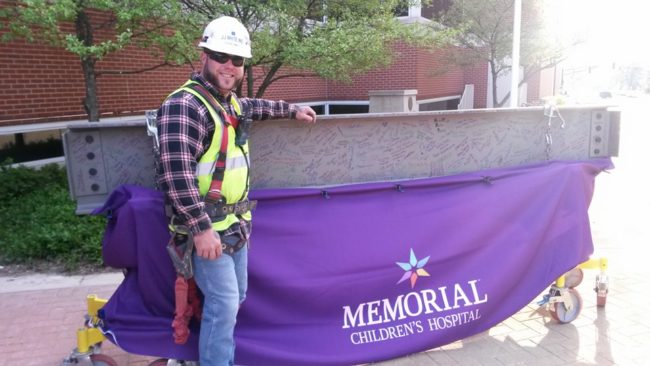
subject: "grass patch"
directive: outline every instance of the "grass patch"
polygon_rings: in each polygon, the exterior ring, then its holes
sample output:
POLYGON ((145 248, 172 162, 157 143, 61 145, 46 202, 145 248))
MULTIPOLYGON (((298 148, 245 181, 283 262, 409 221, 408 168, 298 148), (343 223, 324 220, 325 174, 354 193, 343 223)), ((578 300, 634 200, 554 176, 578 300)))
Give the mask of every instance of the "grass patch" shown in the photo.
POLYGON ((3 202, 0 216, 0 264, 27 264, 45 261, 62 264, 66 270, 74 271, 82 266, 95 265, 100 266, 102 262, 101 249, 101 242, 106 221, 104 217, 90 216, 76 216, 75 211, 75 204, 69 197, 65 169, 55 164, 51 164, 38 169, 23 167, 11 168, 7 166, 0 166, 0 196, 3 202))

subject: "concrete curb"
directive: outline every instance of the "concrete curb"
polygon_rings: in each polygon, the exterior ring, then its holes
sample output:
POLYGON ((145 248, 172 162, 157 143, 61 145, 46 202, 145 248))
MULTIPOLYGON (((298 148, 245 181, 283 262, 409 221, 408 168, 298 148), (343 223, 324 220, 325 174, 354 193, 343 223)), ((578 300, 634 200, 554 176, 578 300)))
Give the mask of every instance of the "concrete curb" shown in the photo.
POLYGON ((60 288, 79 287, 110 285, 117 285, 123 280, 124 276, 121 272, 111 272, 107 273, 86 275, 77 275, 69 276, 58 274, 35 274, 15 276, 0 276, 0 293, 8 293, 28 291, 54 289, 60 288))

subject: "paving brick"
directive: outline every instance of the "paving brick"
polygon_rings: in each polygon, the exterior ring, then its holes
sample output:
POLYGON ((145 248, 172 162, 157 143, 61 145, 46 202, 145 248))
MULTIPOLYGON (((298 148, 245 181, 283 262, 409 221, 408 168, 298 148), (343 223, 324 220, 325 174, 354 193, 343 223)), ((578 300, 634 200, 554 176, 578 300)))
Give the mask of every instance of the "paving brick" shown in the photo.
POLYGON ((423 352, 415 357, 421 357, 421 355, 426 356, 425 361, 428 360, 436 365, 451 365, 456 364, 454 360, 450 357, 448 352, 441 349, 438 349, 426 352, 423 352))

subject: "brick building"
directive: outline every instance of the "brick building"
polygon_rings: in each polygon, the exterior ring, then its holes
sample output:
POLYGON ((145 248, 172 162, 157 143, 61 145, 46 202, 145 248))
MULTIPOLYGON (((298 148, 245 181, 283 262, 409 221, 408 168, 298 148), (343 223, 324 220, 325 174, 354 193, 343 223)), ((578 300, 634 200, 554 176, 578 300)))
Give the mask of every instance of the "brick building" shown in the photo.
MULTIPOLYGON (((344 113, 367 112, 369 93, 374 90, 417 90, 416 98, 419 110, 456 109, 467 84, 474 85, 473 100, 469 103, 474 109, 487 107, 488 71, 487 63, 479 64, 469 68, 451 67, 441 68, 441 53, 433 53, 396 43, 393 47, 394 63, 387 68, 374 70, 356 78, 349 85, 316 77, 295 77, 283 79, 273 83, 263 96, 270 99, 282 99, 292 102, 312 105, 320 113, 344 113)), ((80 62, 75 56, 63 50, 24 41, 0 43, 0 126, 82 119, 87 118, 82 104, 85 86, 80 62)), ((177 67, 162 67, 145 73, 124 75, 104 74, 97 79, 101 118, 142 114, 146 110, 156 108, 167 94, 186 80, 192 70, 191 64, 177 67)), ((97 71, 103 71, 145 68, 157 63, 147 51, 135 48, 128 48, 97 61, 97 71)), ((422 21, 433 16, 435 9, 414 7, 404 10, 399 19, 406 22, 422 21)), ((527 88, 529 99, 536 99, 539 94, 539 78, 534 78, 527 88)))

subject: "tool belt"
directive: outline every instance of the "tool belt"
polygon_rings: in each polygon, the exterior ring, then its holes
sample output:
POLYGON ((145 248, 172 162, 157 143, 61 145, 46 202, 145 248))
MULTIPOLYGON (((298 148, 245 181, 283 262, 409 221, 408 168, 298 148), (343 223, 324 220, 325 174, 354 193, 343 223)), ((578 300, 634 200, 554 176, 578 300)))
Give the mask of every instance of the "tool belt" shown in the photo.
MULTIPOLYGON (((194 247, 193 234, 185 225, 170 225, 170 230, 172 230, 172 235, 168 243, 166 248, 178 275, 186 279, 193 277, 192 256, 194 247)), ((222 235, 218 233, 222 247, 222 253, 232 256, 248 244, 248 240, 250 236, 249 227, 244 221, 239 224, 239 230, 229 235, 222 235)))
MULTIPOLYGON (((214 203, 205 202, 205 210, 212 222, 218 222, 224 219, 229 214, 241 215, 256 208, 258 200, 245 200, 230 204, 220 202, 214 203)), ((174 218, 175 216, 172 206, 167 197, 165 199, 165 213, 170 220, 174 218)))
MULTIPOLYGON (((194 247, 193 234, 185 225, 179 225, 174 222, 175 216, 170 204, 166 203, 166 212, 170 218, 169 228, 172 234, 169 242, 166 248, 178 275, 186 279, 193 277, 192 259, 192 255, 194 247)), ((228 204, 220 202, 214 203, 205 203, 205 209, 212 222, 217 222, 223 220, 229 214, 241 215, 256 208, 257 201, 253 200, 244 200, 232 204, 228 204)), ((239 226, 239 230, 230 235, 226 236, 219 234, 222 246, 222 253, 232 256, 248 244, 248 239, 250 235, 248 223, 241 222, 239 226)))
POLYGON ((205 210, 212 222, 218 222, 224 219, 229 214, 241 215, 256 208, 257 202, 256 200, 247 200, 229 204, 219 202, 215 203, 205 203, 205 210))

